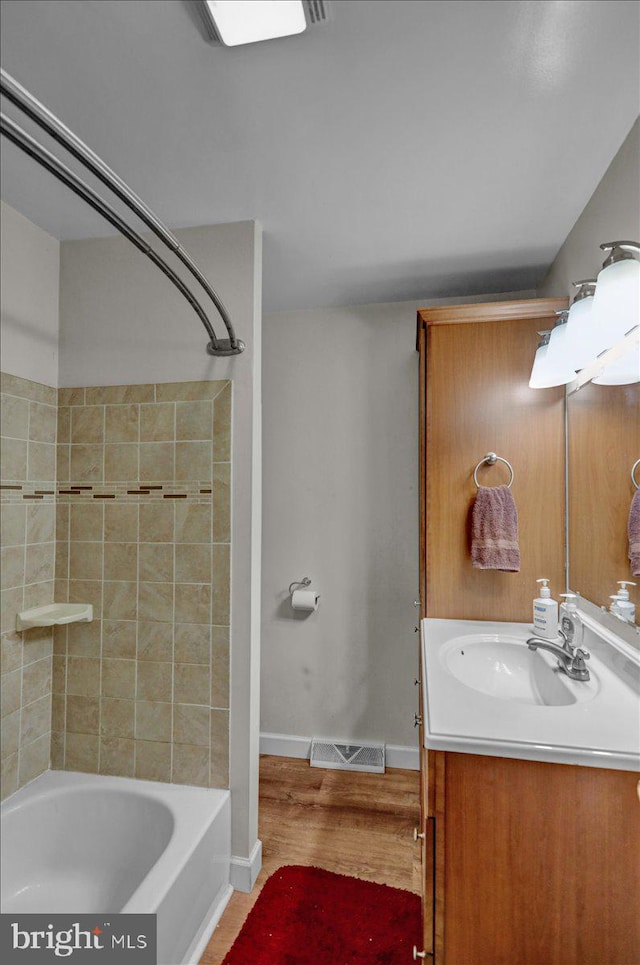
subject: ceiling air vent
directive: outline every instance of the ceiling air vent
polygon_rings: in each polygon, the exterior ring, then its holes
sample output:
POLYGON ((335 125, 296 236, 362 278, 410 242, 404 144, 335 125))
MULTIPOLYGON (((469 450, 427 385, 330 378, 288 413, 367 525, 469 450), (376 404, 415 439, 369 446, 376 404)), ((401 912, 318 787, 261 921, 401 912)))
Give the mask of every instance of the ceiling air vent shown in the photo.
POLYGON ((311 24, 319 23, 327 20, 327 4, 322 0, 305 0, 305 5, 307 10, 308 18, 311 24))

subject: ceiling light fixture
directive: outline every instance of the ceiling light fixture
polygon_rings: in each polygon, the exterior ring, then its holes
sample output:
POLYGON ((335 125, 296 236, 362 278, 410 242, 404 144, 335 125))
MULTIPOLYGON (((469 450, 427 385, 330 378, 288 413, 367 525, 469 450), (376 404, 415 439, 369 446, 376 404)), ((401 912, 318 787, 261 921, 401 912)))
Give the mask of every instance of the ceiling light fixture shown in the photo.
POLYGON ((237 46, 302 33, 306 28, 306 22, 302 0, 201 0, 199 6, 211 33, 227 46, 237 46))

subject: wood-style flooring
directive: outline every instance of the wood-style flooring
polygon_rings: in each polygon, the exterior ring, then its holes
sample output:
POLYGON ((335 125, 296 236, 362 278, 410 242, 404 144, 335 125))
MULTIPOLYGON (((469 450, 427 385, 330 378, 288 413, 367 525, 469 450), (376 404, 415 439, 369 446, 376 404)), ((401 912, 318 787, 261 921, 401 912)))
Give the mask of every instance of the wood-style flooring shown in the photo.
POLYGON ((419 772, 391 768, 383 775, 312 768, 307 760, 262 756, 260 766, 260 794, 259 833, 263 846, 262 870, 251 894, 234 893, 200 961, 200 965, 220 965, 232 944, 267 878, 280 866, 290 864, 310 865, 420 893, 420 849, 413 839, 413 828, 419 824, 419 772))

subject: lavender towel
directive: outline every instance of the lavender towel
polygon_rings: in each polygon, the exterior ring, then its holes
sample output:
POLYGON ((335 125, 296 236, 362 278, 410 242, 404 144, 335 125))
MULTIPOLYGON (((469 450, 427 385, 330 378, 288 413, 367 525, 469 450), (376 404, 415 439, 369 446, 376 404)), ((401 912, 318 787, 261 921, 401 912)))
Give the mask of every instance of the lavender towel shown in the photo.
POLYGON ((479 486, 472 514, 472 530, 471 553, 473 567, 484 569, 495 569, 517 573, 520 569, 520 554, 518 540, 518 518, 517 509, 511 491, 506 484, 495 487, 487 487, 479 486))
POLYGON ((631 566, 631 571, 634 576, 640 576, 640 489, 636 489, 631 504, 628 523, 629 553, 629 558, 631 566))

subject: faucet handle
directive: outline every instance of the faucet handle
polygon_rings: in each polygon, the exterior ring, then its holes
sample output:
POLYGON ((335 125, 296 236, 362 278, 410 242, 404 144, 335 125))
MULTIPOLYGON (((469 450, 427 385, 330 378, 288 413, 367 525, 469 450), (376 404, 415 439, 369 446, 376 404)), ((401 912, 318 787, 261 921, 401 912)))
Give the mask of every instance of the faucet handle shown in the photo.
POLYGON ((573 666, 575 670, 585 669, 585 661, 590 659, 590 653, 580 648, 577 648, 574 653, 573 660, 573 666))

